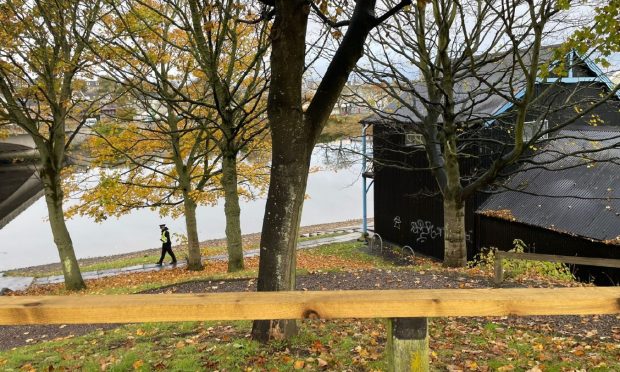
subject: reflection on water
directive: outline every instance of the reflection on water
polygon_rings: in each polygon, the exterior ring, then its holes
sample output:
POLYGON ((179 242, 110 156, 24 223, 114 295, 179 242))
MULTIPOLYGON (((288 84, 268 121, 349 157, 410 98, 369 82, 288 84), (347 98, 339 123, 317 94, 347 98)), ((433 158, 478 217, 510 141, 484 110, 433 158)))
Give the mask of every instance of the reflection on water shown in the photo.
MULTIPOLYGON (((358 170, 361 169, 362 153, 362 145, 360 141, 342 140, 340 141, 317 145, 313 153, 313 163, 318 164, 321 169, 337 171, 343 169, 353 168, 358 170)), ((372 151, 368 147, 367 152, 372 151)))
MULTIPOLYGON (((341 141, 317 147, 314 151, 312 165, 317 171, 310 174, 308 182, 307 193, 309 198, 305 201, 302 218, 302 226, 361 218, 361 178, 360 174, 361 160, 361 144, 356 141, 341 141)), ((82 258, 117 254, 158 247, 159 231, 159 223, 166 223, 172 232, 184 234, 185 224, 183 219, 160 218, 157 212, 149 209, 140 209, 120 218, 112 218, 97 224, 91 218, 77 216, 67 222, 78 258, 82 258)), ((47 212, 44 201, 40 199, 0 231, 0 271, 15 268, 58 262, 58 257, 49 225, 46 220, 47 212)), ((223 202, 216 206, 208 207, 199 207, 197 211, 199 234, 201 240, 225 237, 225 224, 223 202)), ((265 203, 264 199, 241 203, 241 220, 243 233, 259 232, 261 228, 265 203)), ((369 217, 372 217, 372 189, 369 193, 369 217)))

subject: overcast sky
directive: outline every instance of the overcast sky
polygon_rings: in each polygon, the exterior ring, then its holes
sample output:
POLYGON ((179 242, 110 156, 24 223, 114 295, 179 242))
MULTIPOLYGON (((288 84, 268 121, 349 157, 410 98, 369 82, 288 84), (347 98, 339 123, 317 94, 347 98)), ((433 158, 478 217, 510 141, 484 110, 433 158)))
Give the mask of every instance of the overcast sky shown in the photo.
MULTIPOLYGON (((593 17, 593 6, 596 2, 590 1, 584 4, 580 4, 572 8, 570 12, 563 15, 565 17, 561 23, 562 30, 555 32, 553 36, 546 39, 542 45, 550 45, 562 43, 576 28, 569 26, 573 24, 583 24, 583 20, 592 21, 593 17)), ((331 56, 316 58, 316 54, 312 52, 312 48, 308 48, 308 55, 307 62, 314 61, 307 77, 308 80, 317 80, 323 75, 331 59, 331 56)), ((330 30, 326 30, 318 18, 314 16, 309 23, 308 38, 309 45, 316 42, 323 35, 330 30)), ((620 53, 616 53, 608 58, 611 65, 608 69, 598 65, 602 70, 609 75, 620 72, 620 53)), ((333 38, 329 36, 326 46, 333 50, 336 46, 333 38)), ((343 13, 338 20, 346 19, 343 13)), ((346 28, 341 28, 342 33, 346 32, 346 28)), ((372 42, 368 46, 373 47, 372 42)), ((358 63, 364 63, 363 59, 358 63)), ((379 14, 383 13, 380 10, 379 14)))

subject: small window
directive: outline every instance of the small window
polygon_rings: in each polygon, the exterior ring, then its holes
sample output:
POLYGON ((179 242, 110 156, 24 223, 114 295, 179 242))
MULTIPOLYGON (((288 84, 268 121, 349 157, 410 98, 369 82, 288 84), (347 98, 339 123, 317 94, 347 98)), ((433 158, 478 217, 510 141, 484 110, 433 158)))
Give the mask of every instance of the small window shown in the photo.
POLYGON ((424 138, 422 134, 416 133, 406 133, 405 136, 405 146, 409 146, 422 147, 424 146, 424 138))
MULTIPOLYGON (((523 141, 526 142, 530 141, 536 134, 544 131, 548 130, 548 121, 546 120, 541 121, 529 121, 524 123, 523 130, 523 141)), ((545 134, 539 138, 539 140, 548 138, 548 134, 545 134)))

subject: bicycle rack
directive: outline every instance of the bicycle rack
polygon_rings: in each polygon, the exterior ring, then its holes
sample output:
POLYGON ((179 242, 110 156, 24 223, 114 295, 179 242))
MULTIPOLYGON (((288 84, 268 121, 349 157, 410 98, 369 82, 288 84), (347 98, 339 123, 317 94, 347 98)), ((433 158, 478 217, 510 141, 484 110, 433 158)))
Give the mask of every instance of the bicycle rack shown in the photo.
POLYGON ((380 235, 376 233, 374 233, 370 241, 370 250, 373 251, 375 250, 375 247, 378 243, 381 255, 383 251, 383 241, 380 235))
POLYGON ((412 247, 411 247, 407 245, 406 245, 402 247, 402 249, 404 252, 407 248, 411 253, 411 255, 415 257, 415 253, 412 247))

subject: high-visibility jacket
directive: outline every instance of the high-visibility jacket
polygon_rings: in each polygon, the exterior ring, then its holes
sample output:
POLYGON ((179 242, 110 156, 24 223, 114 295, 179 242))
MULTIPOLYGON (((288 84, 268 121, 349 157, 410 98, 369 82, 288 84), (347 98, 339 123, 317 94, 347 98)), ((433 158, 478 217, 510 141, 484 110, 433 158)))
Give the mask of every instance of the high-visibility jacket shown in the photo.
POLYGON ((170 238, 168 230, 166 229, 167 230, 163 230, 161 235, 160 239, 163 244, 170 244, 170 238))

